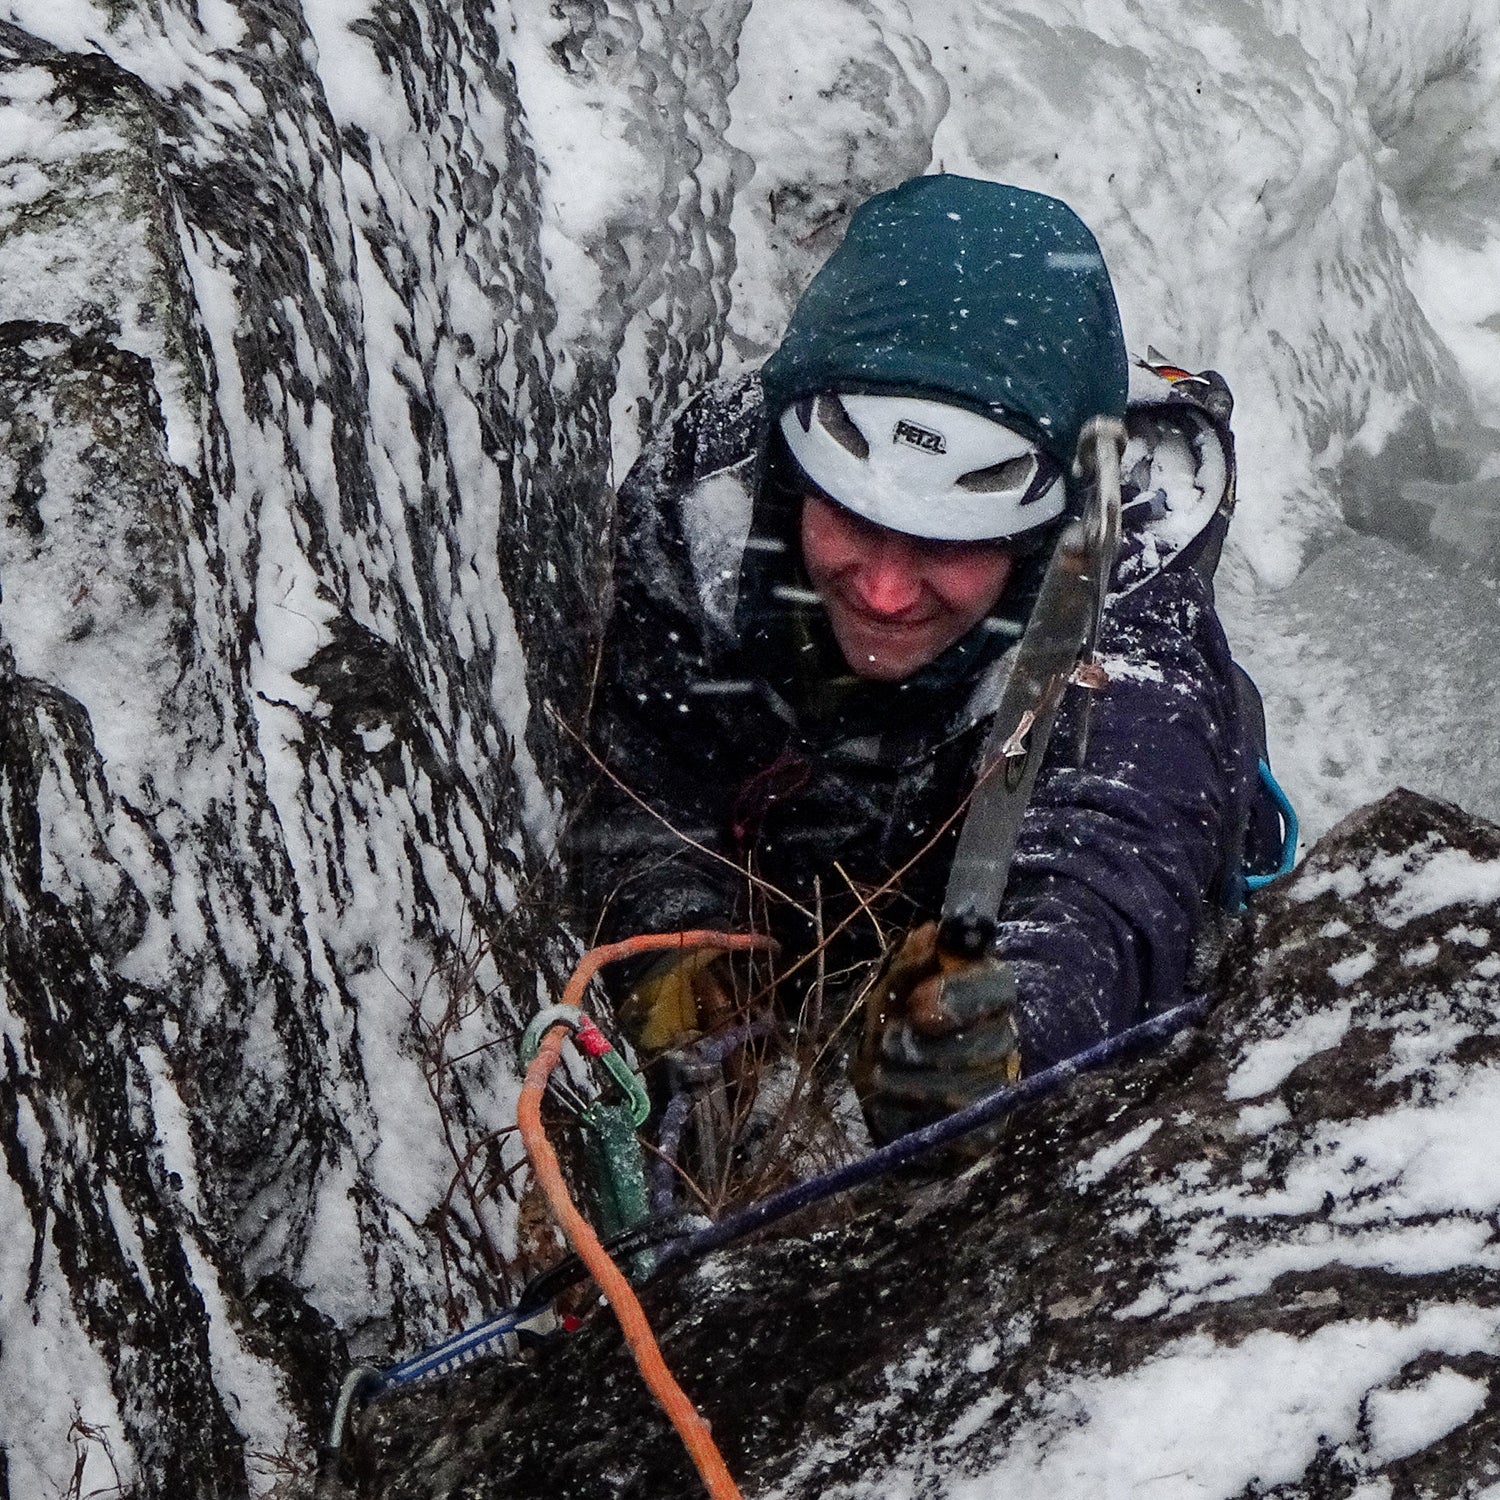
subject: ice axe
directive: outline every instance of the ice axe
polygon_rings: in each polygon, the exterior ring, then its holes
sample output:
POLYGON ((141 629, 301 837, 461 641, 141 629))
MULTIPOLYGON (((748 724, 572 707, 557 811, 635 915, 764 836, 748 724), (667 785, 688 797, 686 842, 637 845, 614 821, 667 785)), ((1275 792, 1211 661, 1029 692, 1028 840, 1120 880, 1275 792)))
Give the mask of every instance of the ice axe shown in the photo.
MULTIPOLYGON (((990 950, 1022 820, 1065 692, 1070 683, 1097 690, 1109 681, 1096 656, 1104 606, 1120 543, 1121 461, 1126 436, 1122 421, 1094 416, 1082 429, 1072 471, 1084 494, 1081 515, 1068 524, 1057 541, 1026 628, 1012 653, 949 874, 937 935, 939 966, 949 968, 976 961, 990 950)), ((1086 747, 1088 723, 1087 699, 1079 742, 1080 760, 1086 747)))

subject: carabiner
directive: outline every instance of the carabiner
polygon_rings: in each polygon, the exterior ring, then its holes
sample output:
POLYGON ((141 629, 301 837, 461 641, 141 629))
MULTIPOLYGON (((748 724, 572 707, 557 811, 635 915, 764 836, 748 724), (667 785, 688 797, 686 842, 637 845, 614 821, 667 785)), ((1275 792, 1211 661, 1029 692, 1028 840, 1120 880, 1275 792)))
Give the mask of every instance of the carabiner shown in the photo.
POLYGON ((542 1038, 553 1025, 562 1024, 569 1027, 577 1044, 589 1057, 600 1061, 629 1101, 631 1126, 638 1128, 645 1123, 651 1111, 651 1102, 644 1086, 593 1020, 575 1007, 564 1004, 553 1004, 542 1009, 531 1021, 523 1034, 521 1048, 522 1062, 528 1065, 540 1049, 542 1038))

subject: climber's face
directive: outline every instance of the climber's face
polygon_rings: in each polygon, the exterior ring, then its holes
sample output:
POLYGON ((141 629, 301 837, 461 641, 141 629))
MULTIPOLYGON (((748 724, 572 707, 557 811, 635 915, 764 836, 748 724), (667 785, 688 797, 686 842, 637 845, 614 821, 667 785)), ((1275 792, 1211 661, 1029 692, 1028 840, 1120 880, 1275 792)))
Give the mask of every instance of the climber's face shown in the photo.
POLYGON ((821 496, 809 495, 803 503, 801 541, 805 570, 823 602, 835 636, 851 671, 862 678, 898 682, 921 670, 972 629, 996 605, 1012 573, 1013 557, 1002 541, 937 541, 915 537, 875 524, 821 496))

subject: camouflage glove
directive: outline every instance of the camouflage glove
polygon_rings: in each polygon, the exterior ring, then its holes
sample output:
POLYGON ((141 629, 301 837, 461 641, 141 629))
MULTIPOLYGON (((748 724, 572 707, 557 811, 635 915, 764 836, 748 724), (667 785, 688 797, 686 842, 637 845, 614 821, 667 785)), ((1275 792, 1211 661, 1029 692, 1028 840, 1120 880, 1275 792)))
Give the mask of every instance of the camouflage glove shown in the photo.
POLYGON ((865 1039, 855 1081, 873 1137, 884 1142, 955 1111, 1021 1077, 1021 1064, 1015 1020, 1016 986, 1010 966, 990 953, 973 960, 954 960, 937 952, 937 924, 930 922, 909 932, 876 984, 867 1005, 865 1039))
POLYGON ((722 1022, 737 1009, 737 988, 727 953, 713 949, 691 949, 672 953, 656 961, 640 975, 619 1008, 619 1019, 637 1048, 644 1053, 656 1053, 675 1046, 722 1022))

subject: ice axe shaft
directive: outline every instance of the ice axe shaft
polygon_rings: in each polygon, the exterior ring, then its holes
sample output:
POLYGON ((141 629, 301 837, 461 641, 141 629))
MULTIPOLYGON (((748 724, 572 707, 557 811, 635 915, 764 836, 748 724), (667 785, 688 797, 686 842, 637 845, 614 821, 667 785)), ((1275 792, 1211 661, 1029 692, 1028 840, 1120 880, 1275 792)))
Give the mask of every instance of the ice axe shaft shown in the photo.
POLYGON ((1022 820, 1067 686, 1077 679, 1096 687, 1106 680, 1093 660, 1109 585, 1119 548, 1121 463, 1125 434, 1121 421, 1098 416, 1087 423, 1080 437, 1073 475, 1085 493, 1082 514, 1065 528, 1055 547, 1027 627, 1013 651, 958 842, 945 893, 938 935, 938 957, 961 963, 980 958, 992 943, 1022 820))

